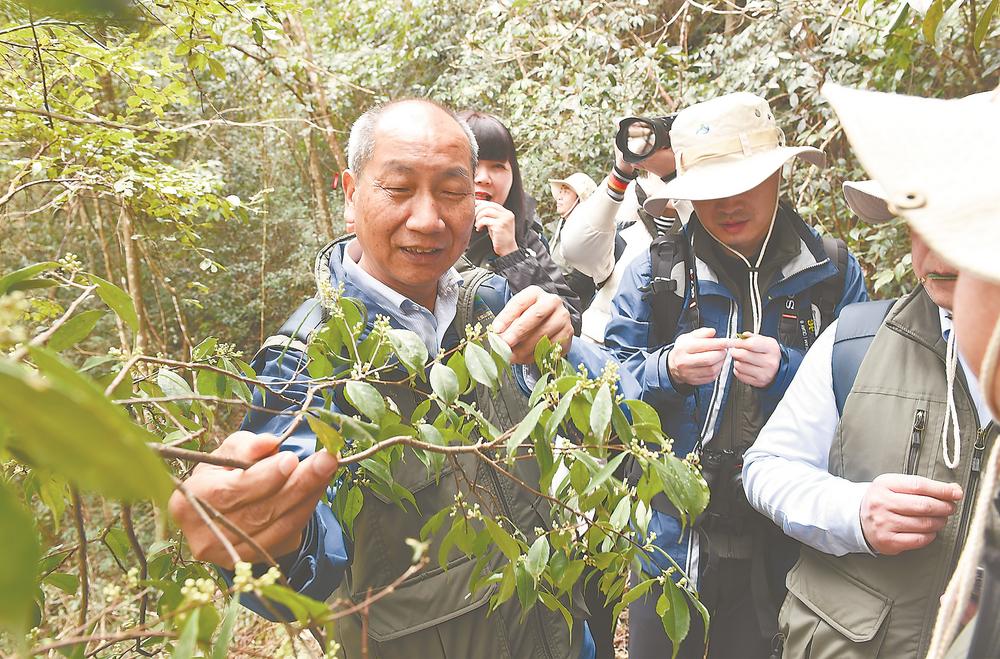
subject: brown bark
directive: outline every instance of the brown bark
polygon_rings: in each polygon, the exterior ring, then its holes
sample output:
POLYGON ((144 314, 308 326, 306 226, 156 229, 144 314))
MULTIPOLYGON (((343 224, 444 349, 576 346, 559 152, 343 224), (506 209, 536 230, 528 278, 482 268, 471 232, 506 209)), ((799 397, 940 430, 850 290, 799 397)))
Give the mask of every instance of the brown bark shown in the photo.
POLYGON ((130 209, 123 203, 119 219, 119 229, 125 258, 126 276, 128 291, 133 301, 138 318, 138 326, 135 336, 134 353, 144 353, 148 344, 146 336, 146 313, 143 301, 142 284, 139 256, 134 241, 133 220, 130 209))
POLYGON ((290 14, 286 17, 285 24, 287 33, 294 44, 301 48, 306 64, 306 75, 312 99, 312 106, 310 110, 311 117, 315 123, 322 127, 323 136, 337 164, 338 169, 342 171, 347 168, 347 163, 341 146, 335 132, 330 111, 325 88, 320 80, 308 35, 297 15, 290 14))
POLYGON ((328 241, 332 241, 335 237, 333 226, 333 220, 327 196, 318 154, 310 136, 307 136, 305 141, 308 157, 308 171, 312 190, 316 205, 315 219, 317 226, 317 232, 321 235, 325 236, 328 241))

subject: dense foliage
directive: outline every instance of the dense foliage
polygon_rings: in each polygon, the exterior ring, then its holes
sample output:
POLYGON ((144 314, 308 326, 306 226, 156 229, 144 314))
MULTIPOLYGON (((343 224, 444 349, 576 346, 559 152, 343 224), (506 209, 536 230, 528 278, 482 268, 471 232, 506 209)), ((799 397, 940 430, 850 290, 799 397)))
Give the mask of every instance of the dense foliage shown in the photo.
MULTIPOLYGON (((187 0, 12 3, 0 0, 0 352, 0 626, 0 650, 44 653, 57 647, 73 656, 126 654, 133 648, 191 657, 199 644, 221 657, 241 642, 231 593, 210 568, 191 561, 160 507, 191 461, 159 458, 149 446, 207 451, 236 426, 256 381, 247 356, 315 286, 309 267, 318 246, 343 232, 336 173, 345 168, 346 131, 356 116, 375 101, 427 94, 454 106, 488 109, 506 119, 518 143, 525 180, 544 217, 554 215, 545 180, 580 169, 599 179, 610 165, 613 119, 624 114, 665 112, 726 91, 749 90, 768 96, 790 141, 822 146, 831 158, 827 170, 793 169, 785 189, 809 220, 850 242, 880 295, 909 286, 906 229, 858 225, 840 202, 840 181, 861 175, 835 120, 817 92, 824 79, 889 91, 955 96, 995 87, 1000 69, 996 0, 816 2, 638 2, 413 0, 405 3, 187 0)), ((613 370, 590 382, 540 352, 544 370, 526 419, 507 433, 491 427, 456 398, 461 391, 494 386, 506 369, 502 346, 480 331, 454 355, 423 355, 411 336, 381 330, 360 341, 355 303, 331 295, 332 320, 310 354, 317 396, 343 385, 362 416, 360 420, 301 414, 327 444, 365 460, 338 490, 338 510, 350 518, 370 490, 409 504, 384 473, 408 445, 434 471, 449 451, 470 451, 498 465, 530 454, 551 487, 554 529, 523 538, 461 506, 415 541, 414 562, 442 560, 452 548, 477 556, 503 555, 502 568, 482 575, 501 597, 555 609, 586 563, 603 571, 603 591, 621 597, 637 546, 627 529, 648 522, 648 500, 661 489, 692 515, 703 507, 704 487, 692 464, 639 446, 670 448, 650 410, 630 402, 631 427, 613 395, 613 370), (429 382, 433 391, 422 414, 404 420, 364 383, 382 377, 398 358, 407 383, 429 382), (650 467, 634 494, 607 469, 628 453, 650 467), (579 441, 547 452, 556 434, 579 441)), ((281 633, 291 652, 310 652, 298 632, 330 622, 337 612, 300 599, 269 578, 240 580, 237 590, 260 589, 291 605, 300 620, 281 633)), ((672 638, 687 632, 684 586, 667 588, 663 619, 672 638)), ((626 601, 651 586, 649 580, 628 591, 626 601)))

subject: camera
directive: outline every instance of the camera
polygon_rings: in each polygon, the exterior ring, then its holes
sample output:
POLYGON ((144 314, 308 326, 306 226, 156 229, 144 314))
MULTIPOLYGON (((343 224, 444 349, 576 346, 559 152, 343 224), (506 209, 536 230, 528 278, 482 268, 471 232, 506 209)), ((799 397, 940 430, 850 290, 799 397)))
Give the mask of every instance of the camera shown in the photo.
POLYGON ((625 161, 634 164, 640 162, 658 150, 671 147, 669 131, 677 115, 671 114, 666 116, 656 117, 629 117, 620 121, 618 132, 615 139, 616 145, 623 155, 625 161))

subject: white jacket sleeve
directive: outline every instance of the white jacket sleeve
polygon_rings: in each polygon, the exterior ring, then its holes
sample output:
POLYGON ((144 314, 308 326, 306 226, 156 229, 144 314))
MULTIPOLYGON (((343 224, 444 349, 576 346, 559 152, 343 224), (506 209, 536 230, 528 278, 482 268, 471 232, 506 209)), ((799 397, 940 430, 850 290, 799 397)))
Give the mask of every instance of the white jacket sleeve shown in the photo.
POLYGON ((828 470, 830 449, 840 420, 833 391, 832 372, 832 351, 836 328, 836 321, 826 329, 805 356, 791 384, 755 442, 744 456, 743 481, 750 504, 781 527, 787 535, 825 553, 839 556, 849 553, 872 553, 864 538, 860 520, 861 502, 870 483, 855 483, 830 474, 828 470))
POLYGON ((635 219, 638 206, 634 182, 630 183, 623 202, 617 202, 610 197, 607 190, 607 177, 595 191, 575 209, 567 219, 562 229, 559 248, 567 265, 589 276, 599 283, 605 281, 613 271, 615 264, 614 251, 616 230, 619 219, 635 219))

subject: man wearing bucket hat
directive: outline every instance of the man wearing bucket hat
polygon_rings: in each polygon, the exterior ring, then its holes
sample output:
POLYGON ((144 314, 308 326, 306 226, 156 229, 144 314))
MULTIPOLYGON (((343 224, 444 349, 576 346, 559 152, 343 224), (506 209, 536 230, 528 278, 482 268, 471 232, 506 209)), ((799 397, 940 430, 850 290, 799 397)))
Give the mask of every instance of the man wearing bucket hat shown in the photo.
MULTIPOLYGON (((614 303, 604 342, 641 382, 644 399, 658 409, 666 431, 674 438, 674 453, 698 455, 712 493, 707 513, 690 529, 684 529, 666 502, 655 502, 650 528, 660 551, 647 559, 643 570, 656 575, 676 562, 698 583, 700 596, 712 614, 708 652, 711 657, 767 657, 771 653, 784 577, 798 550, 770 522, 748 507, 740 481, 742 457, 782 396, 807 350, 845 304, 867 299, 860 267, 841 242, 822 239, 779 194, 782 165, 796 157, 818 166, 824 155, 814 148, 786 146, 766 100, 749 93, 735 93, 694 105, 680 112, 670 129, 678 173, 661 194, 646 201, 645 210, 657 215, 670 199, 691 200, 694 210, 689 221, 661 237, 629 267, 614 303)), ((638 600, 630 610, 630 651, 632 658, 661 656, 668 642, 654 613, 656 595, 638 600)), ((681 650, 682 656, 701 656, 699 633, 693 630, 681 650)))
MULTIPOLYGON (((923 656, 927 649, 938 600, 951 573, 971 515, 972 500, 962 494, 978 480, 983 454, 996 437, 975 377, 958 358, 951 314, 957 270, 932 250, 916 232, 911 237, 912 268, 922 284, 900 299, 849 305, 809 351, 786 394, 744 458, 743 479, 749 503, 806 546, 787 578, 789 593, 778 620, 786 657, 806 656, 811 645, 837 657, 923 656)), ((894 218, 876 181, 845 182, 846 202, 862 220, 875 225, 894 218)))
POLYGON ((615 148, 616 160, 611 171, 594 193, 575 210, 572 222, 563 228, 559 255, 567 265, 592 278, 597 287, 593 300, 583 315, 581 337, 599 344, 603 343, 605 327, 610 318, 611 303, 627 267, 636 256, 646 250, 653 239, 671 226, 678 213, 673 209, 654 217, 641 208, 643 201, 662 192, 664 181, 674 177, 675 171, 674 154, 669 146, 657 150, 634 164, 626 161, 616 143, 615 148))
MULTIPOLYGON (((996 178, 1000 163, 1000 89, 955 100, 929 99, 848 89, 828 82, 822 92, 835 109, 862 164, 885 189, 888 201, 934 249, 960 269, 955 294, 955 327, 961 341, 959 347, 977 376, 995 425, 1000 418, 1000 234, 1000 190, 996 178), (929 125, 939 134, 933 142, 913 138, 929 125)), ((1000 498, 997 475, 1000 470, 1000 442, 994 442, 978 487, 965 492, 966 499, 976 499, 966 544, 943 599, 927 657, 994 657, 1000 644, 1000 498), (977 572, 983 576, 975 623, 969 623, 952 645, 976 592, 977 572)))

